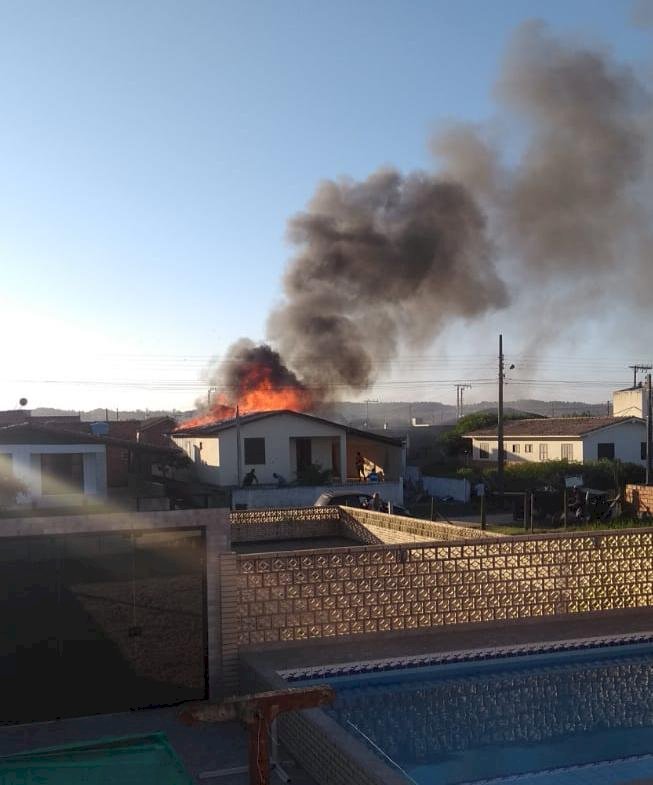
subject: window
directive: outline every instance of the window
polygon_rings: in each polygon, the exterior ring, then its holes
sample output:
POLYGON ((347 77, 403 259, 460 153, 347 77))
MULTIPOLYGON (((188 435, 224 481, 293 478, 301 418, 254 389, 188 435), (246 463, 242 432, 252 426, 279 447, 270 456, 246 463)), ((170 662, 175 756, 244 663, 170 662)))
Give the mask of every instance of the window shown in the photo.
POLYGON ((513 444, 512 447, 512 452, 518 454, 520 453, 520 444, 513 444))
POLYGON ((79 453, 43 453, 41 459, 42 495, 49 495, 79 493, 83 492, 83 455, 79 453))
POLYGON ((244 463, 247 465, 265 465, 265 438, 244 438, 244 463))
POLYGON ((562 460, 573 461, 573 444, 561 444, 561 456, 562 460))
POLYGON ((641 442, 640 455, 642 460, 645 460, 647 455, 647 443, 645 442, 641 442))
POLYGON ((524 447, 524 452, 527 453, 532 453, 533 451, 533 445, 531 444, 525 444, 524 447))
POLYGON ((612 460, 615 456, 615 452, 614 443, 598 443, 597 448, 597 459, 608 459, 612 460))
POLYGON ((479 459, 489 459, 490 456, 489 451, 489 443, 479 443, 479 459))
POLYGON ((548 460, 548 444, 544 443, 539 445, 539 459, 540 461, 544 461, 548 460))

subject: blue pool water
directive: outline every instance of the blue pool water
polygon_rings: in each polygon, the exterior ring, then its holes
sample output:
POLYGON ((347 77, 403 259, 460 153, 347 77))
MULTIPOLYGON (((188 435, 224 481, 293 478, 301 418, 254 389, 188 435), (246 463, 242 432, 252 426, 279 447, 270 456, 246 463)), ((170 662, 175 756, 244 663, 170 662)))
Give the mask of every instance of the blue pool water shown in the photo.
POLYGON ((452 785, 490 780, 518 785, 561 785, 586 783, 612 785, 653 777, 653 644, 645 643, 605 648, 420 667, 365 674, 328 677, 327 681, 336 689, 336 703, 327 711, 338 723, 411 781, 423 785, 452 785))

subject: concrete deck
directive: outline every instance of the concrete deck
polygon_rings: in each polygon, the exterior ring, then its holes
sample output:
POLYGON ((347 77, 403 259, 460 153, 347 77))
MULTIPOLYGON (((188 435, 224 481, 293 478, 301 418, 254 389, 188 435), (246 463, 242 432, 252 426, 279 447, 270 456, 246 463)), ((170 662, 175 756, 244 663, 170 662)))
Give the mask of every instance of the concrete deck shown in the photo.
POLYGON ((442 627, 427 631, 404 631, 324 641, 307 642, 300 645, 272 644, 266 649, 242 651, 241 656, 258 668, 281 670, 325 664, 333 664, 480 648, 496 647, 600 636, 608 636, 653 631, 653 607, 620 611, 602 612, 489 623, 462 624, 442 627))

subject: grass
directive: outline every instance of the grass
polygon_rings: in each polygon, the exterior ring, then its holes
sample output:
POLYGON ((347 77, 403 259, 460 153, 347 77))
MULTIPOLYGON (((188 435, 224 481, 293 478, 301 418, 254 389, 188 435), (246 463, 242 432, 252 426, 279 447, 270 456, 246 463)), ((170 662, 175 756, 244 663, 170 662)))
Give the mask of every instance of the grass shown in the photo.
POLYGON ((608 521, 597 521, 585 522, 579 525, 575 524, 566 527, 560 526, 553 527, 535 526, 532 531, 524 529, 523 525, 488 525, 487 531, 508 535, 515 535, 549 533, 563 534, 572 532, 591 531, 618 530, 636 528, 645 528, 653 526, 653 521, 644 521, 637 519, 625 518, 608 521))

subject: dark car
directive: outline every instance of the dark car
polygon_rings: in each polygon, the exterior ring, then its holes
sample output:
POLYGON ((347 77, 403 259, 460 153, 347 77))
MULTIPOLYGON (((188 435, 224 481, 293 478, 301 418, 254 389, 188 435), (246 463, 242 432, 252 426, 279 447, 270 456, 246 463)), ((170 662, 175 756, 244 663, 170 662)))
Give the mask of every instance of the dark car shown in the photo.
MULTIPOLYGON (((314 506, 346 506, 367 509, 372 507, 372 493, 347 491, 324 491, 315 501, 314 506)), ((402 505, 392 504, 392 512, 395 514, 408 516, 409 512, 402 505)), ((388 505, 386 501, 382 501, 382 506, 381 511, 387 512, 388 505)))

